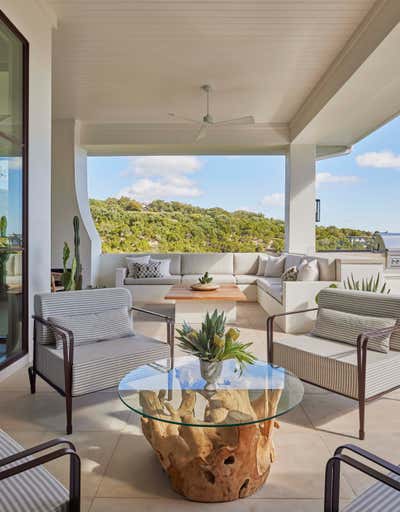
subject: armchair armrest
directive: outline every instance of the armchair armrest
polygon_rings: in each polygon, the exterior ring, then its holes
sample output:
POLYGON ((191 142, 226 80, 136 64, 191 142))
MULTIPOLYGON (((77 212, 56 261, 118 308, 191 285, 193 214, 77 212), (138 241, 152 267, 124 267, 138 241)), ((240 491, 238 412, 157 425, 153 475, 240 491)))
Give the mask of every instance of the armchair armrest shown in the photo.
POLYGON ((341 453, 346 449, 397 475, 400 475, 400 468, 369 452, 359 447, 350 444, 341 446, 336 449, 334 456, 330 458, 326 466, 325 479, 325 489, 324 512, 338 512, 339 508, 340 488, 340 475, 341 463, 344 463, 373 478, 384 484, 389 486, 400 492, 400 482, 389 475, 381 472, 352 457, 341 453))
POLYGON ((122 287, 124 284, 125 279, 127 276, 127 270, 129 270, 125 267, 119 267, 121 268, 117 268, 115 272, 115 286, 118 287, 122 287))
POLYGON ((39 323, 47 327, 60 336, 63 342, 63 355, 64 361, 68 361, 71 363, 73 362, 74 340, 74 336, 72 331, 66 328, 62 327, 39 316, 33 315, 32 317, 34 321, 34 341, 36 344, 36 323, 39 323))
POLYGON ((171 367, 175 366, 174 365, 174 361, 175 339, 175 323, 173 318, 167 315, 165 315, 145 309, 134 306, 132 306, 130 311, 136 311, 141 312, 145 314, 151 315, 161 319, 165 320, 167 328, 167 342, 170 346, 171 367))
POLYGON ((29 470, 43 465, 51 461, 65 456, 69 456, 70 460, 69 502, 69 510, 72 512, 80 512, 80 498, 81 492, 80 488, 81 466, 80 458, 75 449, 74 445, 69 441, 62 439, 54 439, 54 440, 41 444, 0 460, 0 467, 14 463, 19 462, 6 469, 0 470, 0 481, 29 470), (35 458, 31 457, 36 453, 46 450, 60 444, 67 444, 67 448, 60 448, 35 458))
POLYGON ((267 348, 268 360, 271 364, 273 361, 273 327, 274 321, 277 317, 281 317, 291 315, 298 314, 302 314, 318 310, 318 306, 314 308, 304 309, 281 313, 269 316, 266 321, 267 341, 267 348))

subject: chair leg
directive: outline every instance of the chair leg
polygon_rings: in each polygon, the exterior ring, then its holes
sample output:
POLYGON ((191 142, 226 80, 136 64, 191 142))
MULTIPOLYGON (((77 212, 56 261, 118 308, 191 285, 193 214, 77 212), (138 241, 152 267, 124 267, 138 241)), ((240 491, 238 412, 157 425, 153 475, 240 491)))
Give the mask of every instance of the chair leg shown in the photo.
POLYGON ((36 373, 33 366, 32 366, 28 368, 28 373, 29 377, 31 394, 35 394, 36 390, 36 373))
POLYGON ((365 437, 365 399, 363 398, 359 400, 359 439, 364 441, 365 437))
POLYGON ((65 398, 66 398, 66 416, 67 422, 66 427, 66 431, 67 435, 72 434, 72 394, 68 393, 65 398))

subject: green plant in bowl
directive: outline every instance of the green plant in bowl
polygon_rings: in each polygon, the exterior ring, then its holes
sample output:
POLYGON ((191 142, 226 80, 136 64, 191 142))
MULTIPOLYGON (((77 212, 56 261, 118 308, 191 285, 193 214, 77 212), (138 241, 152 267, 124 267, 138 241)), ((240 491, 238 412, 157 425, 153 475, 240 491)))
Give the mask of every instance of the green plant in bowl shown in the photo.
POLYGON ((210 273, 206 272, 199 278, 199 283, 203 285, 208 284, 210 284, 213 280, 213 278, 208 274, 210 273))
POLYGON ((216 309, 211 315, 207 313, 204 321, 198 331, 185 322, 181 329, 177 329, 180 348, 204 361, 211 363, 220 362, 230 359, 236 360, 242 372, 246 364, 253 364, 256 360, 256 356, 248 350, 252 343, 239 343, 240 331, 232 327, 226 330, 226 320, 225 313, 220 313, 216 309))

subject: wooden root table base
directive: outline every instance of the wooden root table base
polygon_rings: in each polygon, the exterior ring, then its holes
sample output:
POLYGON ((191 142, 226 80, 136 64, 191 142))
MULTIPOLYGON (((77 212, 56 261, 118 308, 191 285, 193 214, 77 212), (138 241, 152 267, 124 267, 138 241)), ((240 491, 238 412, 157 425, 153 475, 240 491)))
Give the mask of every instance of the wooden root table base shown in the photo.
MULTIPOLYGON (((174 490, 190 500, 202 502, 224 502, 246 497, 257 491, 265 482, 269 474, 274 457, 274 450, 272 435, 274 428, 278 423, 273 420, 248 425, 208 427, 179 425, 142 417, 143 433, 157 454, 163 468, 168 475, 174 490)), ((191 418, 190 413, 184 402, 191 407, 190 400, 195 398, 188 395, 177 412, 182 419, 182 414, 189 413, 184 419, 188 424, 191 418)), ((270 407, 275 408, 281 392, 270 392, 270 407)), ((157 396, 150 396, 150 392, 146 392, 145 402, 149 399, 153 406, 157 406, 157 396)), ((265 405, 265 396, 262 401, 265 405)))

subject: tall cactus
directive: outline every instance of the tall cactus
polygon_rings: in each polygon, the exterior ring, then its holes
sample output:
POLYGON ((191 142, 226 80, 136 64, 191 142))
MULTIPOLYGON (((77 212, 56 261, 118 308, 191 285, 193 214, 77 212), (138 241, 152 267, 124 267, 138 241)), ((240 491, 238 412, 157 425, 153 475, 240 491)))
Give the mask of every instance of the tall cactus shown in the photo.
MULTIPOLYGON (((6 279, 7 273, 7 262, 9 258, 9 252, 0 252, 0 293, 7 289, 6 279)), ((9 242, 7 236, 7 217, 3 215, 0 219, 0 247, 6 250, 9 246, 9 242)))
POLYGON ((76 261, 75 284, 75 290, 82 290, 82 267, 80 257, 80 235, 79 231, 80 225, 78 216, 74 216, 73 220, 74 238, 74 256, 76 261))

